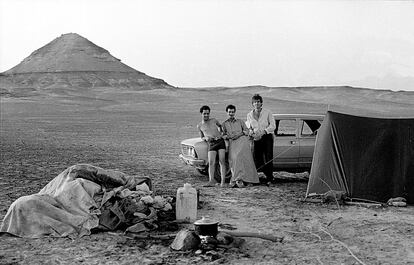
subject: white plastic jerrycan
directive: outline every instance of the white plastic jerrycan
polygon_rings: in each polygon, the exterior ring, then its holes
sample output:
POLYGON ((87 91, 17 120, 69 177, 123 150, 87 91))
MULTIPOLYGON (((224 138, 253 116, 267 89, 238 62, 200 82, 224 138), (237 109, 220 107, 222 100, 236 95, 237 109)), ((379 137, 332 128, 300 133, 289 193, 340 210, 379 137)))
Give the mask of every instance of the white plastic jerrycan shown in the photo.
POLYGON ((196 189, 192 187, 190 183, 185 183, 184 186, 177 189, 176 204, 176 220, 178 221, 192 223, 197 219, 197 193, 196 189))

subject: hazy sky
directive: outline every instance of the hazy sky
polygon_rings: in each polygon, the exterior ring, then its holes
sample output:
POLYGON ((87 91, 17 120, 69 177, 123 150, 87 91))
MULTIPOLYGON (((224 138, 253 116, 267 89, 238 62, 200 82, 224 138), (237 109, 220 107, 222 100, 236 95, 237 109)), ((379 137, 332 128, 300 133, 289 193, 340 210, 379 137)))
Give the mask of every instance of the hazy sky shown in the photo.
POLYGON ((267 85, 265 86, 305 86, 344 85, 397 90, 414 90, 414 1, 318 1, 188 0, 150 1, 130 0, 83 0, 0 0, 0 72, 6 71, 19 63, 32 52, 65 33, 75 32, 104 48, 128 65, 151 76, 163 79, 171 85, 184 87, 267 85))

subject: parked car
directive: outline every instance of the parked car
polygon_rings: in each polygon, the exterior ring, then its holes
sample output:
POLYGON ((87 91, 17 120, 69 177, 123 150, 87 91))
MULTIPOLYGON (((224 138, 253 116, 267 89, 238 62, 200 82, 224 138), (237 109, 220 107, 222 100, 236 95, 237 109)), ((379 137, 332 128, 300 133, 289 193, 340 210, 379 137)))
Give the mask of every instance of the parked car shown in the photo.
MULTIPOLYGON (((276 125, 274 143, 274 155, 273 164, 274 170, 287 169, 299 169, 297 168, 309 169, 312 163, 313 153, 315 145, 317 131, 320 127, 325 115, 307 114, 274 114, 276 125)), ((181 153, 179 156, 183 162, 195 168, 201 175, 208 175, 208 156, 207 158, 208 147, 206 142, 197 137, 188 139, 181 141, 181 153)), ((216 166, 216 176, 219 176, 219 166, 216 166)), ((228 176, 230 176, 230 170, 228 170, 228 176)))

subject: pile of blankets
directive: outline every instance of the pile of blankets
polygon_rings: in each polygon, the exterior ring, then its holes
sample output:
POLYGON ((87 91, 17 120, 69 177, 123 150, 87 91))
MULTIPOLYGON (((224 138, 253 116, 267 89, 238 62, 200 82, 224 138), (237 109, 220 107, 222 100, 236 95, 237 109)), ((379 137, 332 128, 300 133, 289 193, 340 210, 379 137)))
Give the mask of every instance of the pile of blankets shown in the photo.
POLYGON ((10 207, 0 227, 0 232, 10 234, 21 237, 36 238, 47 236, 58 237, 79 237, 90 234, 92 229, 106 230, 125 229, 132 232, 138 232, 148 230, 155 227, 158 213, 172 211, 172 197, 153 196, 151 179, 144 176, 130 176, 118 171, 104 169, 86 164, 82 164, 69 167, 52 180, 38 193, 18 198, 10 207))

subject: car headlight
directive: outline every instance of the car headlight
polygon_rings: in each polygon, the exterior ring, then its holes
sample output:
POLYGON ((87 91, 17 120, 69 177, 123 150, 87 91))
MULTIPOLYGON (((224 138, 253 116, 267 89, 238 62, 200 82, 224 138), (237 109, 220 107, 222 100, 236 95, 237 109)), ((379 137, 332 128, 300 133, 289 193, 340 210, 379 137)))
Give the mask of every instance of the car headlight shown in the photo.
POLYGON ((195 157, 196 157, 195 149, 192 147, 190 147, 189 150, 189 155, 195 157))
POLYGON ((196 157, 196 153, 194 148, 193 146, 183 145, 182 146, 182 154, 187 156, 196 157))

